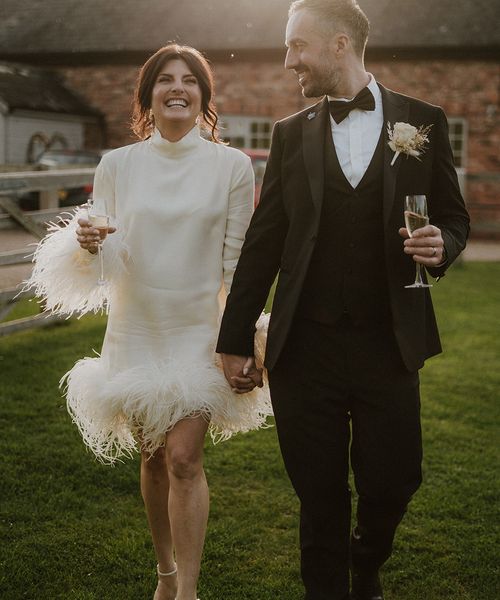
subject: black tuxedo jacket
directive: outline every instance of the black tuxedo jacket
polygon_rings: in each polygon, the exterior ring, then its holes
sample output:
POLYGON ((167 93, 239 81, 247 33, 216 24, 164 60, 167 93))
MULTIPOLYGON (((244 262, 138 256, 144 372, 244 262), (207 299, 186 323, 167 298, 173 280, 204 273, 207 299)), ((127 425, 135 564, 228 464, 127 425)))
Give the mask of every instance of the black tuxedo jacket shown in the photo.
MULTIPOLYGON (((276 123, 273 132, 271 149, 259 203, 248 230, 224 313, 217 348, 218 352, 249 356, 253 355, 253 343, 256 320, 263 309, 272 283, 279 272, 269 328, 265 364, 269 370, 275 365, 288 336, 316 240, 324 192, 324 142, 329 122, 328 102, 326 97, 318 104, 276 123)), ((449 141, 446 117, 441 108, 390 91, 380 85, 383 100, 384 132, 383 215, 386 265, 394 333, 405 365, 411 371, 421 367, 426 358, 440 352, 441 348, 429 289, 405 289, 404 285, 411 283, 415 276, 415 263, 403 250, 403 241, 397 230, 404 225, 404 196, 408 194, 427 194, 430 222, 441 229, 447 255, 446 265, 428 270, 435 277, 440 277, 464 248, 469 229, 469 218, 460 192, 449 141), (418 159, 401 154, 391 167, 394 152, 388 146, 387 124, 394 126, 394 122, 407 122, 417 127, 431 125, 428 147, 418 159)))

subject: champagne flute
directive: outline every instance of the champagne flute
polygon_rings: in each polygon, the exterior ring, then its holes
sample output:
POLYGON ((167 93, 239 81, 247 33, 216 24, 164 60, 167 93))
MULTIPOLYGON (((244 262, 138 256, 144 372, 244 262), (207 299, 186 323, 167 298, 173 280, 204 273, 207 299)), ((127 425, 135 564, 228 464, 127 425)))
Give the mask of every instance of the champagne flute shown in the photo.
MULTIPOLYGON (((414 231, 429 224, 429 218, 427 212, 427 204, 425 195, 407 195, 405 198, 404 217, 406 227, 411 238, 414 231)), ((416 276, 414 284, 403 286, 406 288, 427 288, 432 287, 432 285, 424 283, 422 276, 422 264, 417 262, 416 265, 416 276)))
POLYGON ((97 281, 97 285, 105 285, 107 282, 104 276, 103 251, 103 242, 108 233, 109 223, 109 216, 104 214, 100 214, 95 211, 94 207, 90 207, 88 214, 88 219, 92 227, 96 228, 99 233, 98 250, 98 254, 100 265, 100 275, 97 281))

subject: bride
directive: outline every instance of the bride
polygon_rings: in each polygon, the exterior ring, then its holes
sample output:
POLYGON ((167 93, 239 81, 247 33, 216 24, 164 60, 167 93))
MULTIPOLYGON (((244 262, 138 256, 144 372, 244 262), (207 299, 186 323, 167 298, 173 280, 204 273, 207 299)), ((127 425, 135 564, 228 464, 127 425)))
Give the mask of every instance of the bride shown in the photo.
POLYGON ((97 250, 98 230, 92 227, 84 210, 80 209, 66 227, 55 226, 35 251, 35 266, 30 282, 54 312, 69 314, 109 307, 109 316, 101 356, 81 359, 65 376, 68 409, 86 444, 100 460, 111 463, 139 448, 141 455, 141 488, 157 560, 158 583, 154 600, 195 600, 210 499, 203 467, 203 443, 208 429, 215 440, 263 426, 271 411, 267 388, 261 389, 261 371, 251 359, 230 388, 216 362, 214 351, 220 311, 218 298, 222 283, 228 292, 253 207, 253 174, 250 161, 243 153, 219 143, 213 97, 213 77, 207 60, 194 48, 172 44, 158 50, 141 68, 135 93, 133 129, 141 141, 106 153, 95 173, 93 210, 110 218, 112 226, 102 248, 107 285, 97 286, 98 270, 97 250), (200 127, 206 129, 210 141, 200 135, 200 127))

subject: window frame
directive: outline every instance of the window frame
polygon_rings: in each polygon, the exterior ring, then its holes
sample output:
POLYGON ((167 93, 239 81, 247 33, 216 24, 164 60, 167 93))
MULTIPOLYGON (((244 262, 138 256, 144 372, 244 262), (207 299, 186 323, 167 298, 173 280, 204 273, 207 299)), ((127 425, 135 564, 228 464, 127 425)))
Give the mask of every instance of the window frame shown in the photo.
POLYGON ((466 169, 467 165, 468 137, 468 120, 462 117, 448 117, 449 135, 449 139, 453 154, 455 168, 460 169, 466 169), (461 125, 462 130, 459 134, 456 130, 456 125, 461 125))
POLYGON ((219 116, 219 126, 221 139, 229 142, 231 146, 249 149, 269 149, 271 141, 272 129, 274 121, 271 117, 246 115, 223 114, 219 116))

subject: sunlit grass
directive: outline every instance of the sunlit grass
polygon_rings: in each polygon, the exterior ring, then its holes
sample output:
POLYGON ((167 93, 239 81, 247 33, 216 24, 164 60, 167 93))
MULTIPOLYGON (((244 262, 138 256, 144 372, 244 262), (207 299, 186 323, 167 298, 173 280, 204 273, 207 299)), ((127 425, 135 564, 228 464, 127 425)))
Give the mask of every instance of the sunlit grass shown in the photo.
MULTIPOLYGON (((71 423, 57 385, 61 376, 78 358, 100 349, 105 317, 90 316, 63 326, 21 333, 0 339, 0 410, 1 502, 0 599, 5 600, 29 599, 44 600, 151 600, 155 585, 155 562, 138 487, 138 462, 137 458, 111 468, 98 464, 84 448, 76 429, 71 423)), ((384 570, 386 600, 497 600, 499 555, 495 539, 499 495, 498 426, 500 386, 500 263, 470 264, 457 268, 432 289, 446 353, 429 361, 422 374, 422 414, 425 452, 423 484, 399 530, 393 557, 384 570)), ((216 446, 206 443, 206 469, 211 491, 211 513, 198 596, 203 600, 303 600, 299 575, 297 522, 299 508, 281 463, 275 432, 273 428, 241 436, 216 446)))

